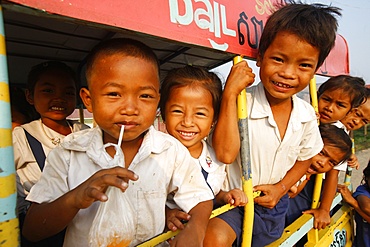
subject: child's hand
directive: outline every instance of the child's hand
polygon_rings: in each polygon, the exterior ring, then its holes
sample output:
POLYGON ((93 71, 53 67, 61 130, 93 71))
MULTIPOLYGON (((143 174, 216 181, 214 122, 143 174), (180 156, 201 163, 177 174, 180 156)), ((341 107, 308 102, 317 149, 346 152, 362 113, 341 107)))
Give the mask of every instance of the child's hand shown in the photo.
POLYGON ((184 220, 186 221, 190 220, 190 215, 184 212, 179 209, 171 209, 167 207, 165 208, 166 218, 166 224, 168 229, 172 231, 175 231, 179 229, 182 230, 184 229, 184 226, 182 222, 180 221, 184 220))
POLYGON ((279 201, 281 197, 285 194, 285 190, 283 190, 279 184, 274 184, 276 185, 259 185, 254 187, 254 191, 261 191, 262 196, 259 196, 254 199, 254 202, 264 207, 271 209, 275 207, 279 201))
POLYGON ((359 169, 360 165, 358 161, 358 159, 356 155, 355 154, 351 154, 351 156, 347 161, 348 166, 352 168, 355 168, 357 170, 359 169))
POLYGON ((348 187, 344 185, 338 184, 337 186, 337 190, 340 194, 341 192, 342 197, 347 203, 351 205, 351 206, 356 204, 357 202, 355 198, 353 197, 351 192, 348 188, 348 187))
POLYGON ((101 201, 103 202, 109 200, 105 193, 109 185, 110 186, 114 186, 121 189, 123 193, 127 189, 129 180, 137 181, 138 177, 135 173, 125 168, 119 167, 115 167, 113 168, 100 170, 94 174, 88 179, 73 190, 71 192, 73 191, 75 195, 74 198, 74 203, 76 208, 81 209, 89 207, 93 202, 97 201, 101 201))
POLYGON ((330 224, 330 212, 326 210, 319 208, 317 209, 313 209, 307 210, 302 213, 307 214, 312 214, 314 217, 314 228, 319 230, 323 229, 330 224))
POLYGON ((248 200, 245 194, 242 190, 238 189, 233 189, 228 192, 224 193, 223 200, 224 204, 229 204, 235 206, 245 206, 248 201, 248 200))
POLYGON ((227 81, 225 87, 225 91, 232 94, 237 95, 244 89, 249 86, 253 84, 255 76, 251 68, 250 68, 245 60, 243 60, 233 66, 228 76, 227 81))

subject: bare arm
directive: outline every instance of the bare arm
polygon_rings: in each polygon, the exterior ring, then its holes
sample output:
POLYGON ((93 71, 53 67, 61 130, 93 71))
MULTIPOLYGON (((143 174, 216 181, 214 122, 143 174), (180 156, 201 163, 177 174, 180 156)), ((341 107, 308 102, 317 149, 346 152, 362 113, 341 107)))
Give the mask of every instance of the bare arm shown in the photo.
POLYGON ((236 158, 240 148, 240 142, 238 126, 237 105, 237 95, 246 87, 252 84, 255 76, 245 60, 233 66, 227 80, 223 94, 221 104, 219 117, 216 125, 214 131, 212 142, 213 147, 215 151, 217 159, 224 163, 229 164, 233 162, 236 158))
POLYGON ((304 212, 305 213, 310 213, 314 215, 314 228, 319 229, 323 229, 330 224, 330 209, 337 190, 338 176, 339 171, 334 169, 333 169, 326 173, 325 184, 322 193, 322 195, 320 205, 317 209, 311 209, 304 212))
POLYGON ((292 168, 290 169, 281 181, 273 185, 259 185, 254 187, 254 191, 260 191, 264 193, 264 196, 256 197, 254 201, 258 204, 264 207, 271 208, 275 207, 279 201, 281 197, 285 195, 292 186, 297 183, 300 178, 304 175, 311 163, 311 159, 303 161, 296 161, 292 168))
POLYGON ((338 190, 342 195, 343 199, 354 208, 357 213, 360 214, 361 217, 368 222, 370 222, 370 199, 366 196, 361 195, 357 196, 357 200, 353 197, 347 186, 338 184, 338 190))
POLYGON ((59 232, 69 224, 78 212, 81 209, 89 207, 94 201, 107 201, 108 199, 104 193, 109 186, 114 186, 119 188, 124 192, 127 187, 127 183, 128 179, 137 180, 138 178, 133 172, 121 167, 114 167, 116 168, 107 169, 98 171, 82 184, 50 203, 43 203, 41 204, 33 203, 27 213, 23 229, 24 236, 31 241, 38 241, 53 235, 59 232))
POLYGON ((180 232, 171 243, 171 246, 175 246, 178 247, 182 246, 187 247, 197 247, 202 246, 203 241, 208 223, 211 213, 213 205, 212 199, 198 204, 189 211, 190 218, 189 222, 185 225, 185 229, 180 232))

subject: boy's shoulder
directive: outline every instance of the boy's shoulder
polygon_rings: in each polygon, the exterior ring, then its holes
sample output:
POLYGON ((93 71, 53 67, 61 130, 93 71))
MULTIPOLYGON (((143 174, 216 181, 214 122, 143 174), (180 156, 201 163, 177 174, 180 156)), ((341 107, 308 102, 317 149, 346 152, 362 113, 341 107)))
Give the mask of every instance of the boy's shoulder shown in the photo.
POLYGON ((152 147, 152 151, 156 153, 160 153, 165 151, 165 150, 174 148, 178 150, 185 150, 187 151, 186 147, 181 144, 182 143, 172 136, 166 133, 157 130, 152 126, 151 126, 148 131, 145 138, 147 140, 144 145, 151 145, 152 147))
POLYGON ((98 127, 94 127, 96 128, 89 128, 74 132, 68 135, 62 140, 61 145, 63 148, 76 151, 85 151, 92 145, 98 144, 99 143, 103 144, 102 137, 102 132, 100 128, 98 127))
POLYGON ((355 192, 353 193, 353 197, 356 198, 358 196, 362 195, 366 196, 370 198, 370 191, 369 187, 365 184, 363 184, 357 187, 355 192))
POLYGON ((91 128, 87 125, 82 123, 77 120, 71 120, 69 119, 67 120, 73 128, 74 131, 78 131, 87 129, 91 128))
POLYGON ((303 122, 304 121, 308 121, 315 120, 317 119, 315 111, 312 105, 295 95, 292 96, 293 106, 293 110, 299 115, 303 122))
POLYGON ((43 139, 44 140, 46 138, 41 126, 42 126, 41 121, 40 119, 27 123, 20 126, 15 127, 12 132, 13 138, 13 142, 14 144, 14 139, 22 140, 26 140, 26 136, 25 131, 26 131, 32 136, 38 140, 39 142, 44 143, 43 139))

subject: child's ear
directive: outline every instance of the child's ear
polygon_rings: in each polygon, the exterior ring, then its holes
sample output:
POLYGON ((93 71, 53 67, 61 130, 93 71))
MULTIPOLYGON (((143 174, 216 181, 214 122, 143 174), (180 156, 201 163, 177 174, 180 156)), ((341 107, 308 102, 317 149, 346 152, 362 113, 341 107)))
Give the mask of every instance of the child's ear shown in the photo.
POLYGON ((92 105, 90 91, 86 88, 81 88, 80 91, 80 96, 87 110, 91 113, 92 113, 92 105))
POLYGON ((258 53, 257 59, 256 62, 256 66, 259 67, 260 67, 262 60, 262 58, 260 54, 258 53))
POLYGON ((29 104, 34 105, 34 98, 32 93, 27 89, 25 91, 26 100, 27 100, 29 104))

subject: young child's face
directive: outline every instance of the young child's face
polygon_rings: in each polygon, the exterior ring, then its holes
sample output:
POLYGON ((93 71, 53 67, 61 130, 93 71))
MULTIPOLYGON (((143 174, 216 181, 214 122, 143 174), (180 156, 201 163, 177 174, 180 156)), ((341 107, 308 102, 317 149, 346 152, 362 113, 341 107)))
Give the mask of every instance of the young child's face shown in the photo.
POLYGON ((291 96, 303 90, 309 83, 310 79, 312 79, 316 70, 319 56, 319 50, 305 41, 293 34, 286 32, 279 32, 271 44, 266 50, 262 58, 260 55, 257 59, 257 64, 260 68, 260 77, 265 89, 266 95, 270 104, 278 103, 283 101, 290 100, 291 96))
POLYGON ((158 70, 155 64, 146 60, 121 54, 114 55, 101 55, 97 57, 89 77, 89 90, 85 89, 81 90, 81 96, 88 110, 93 113, 94 119, 103 131, 103 139, 104 143, 117 143, 120 131, 122 125, 126 125, 123 138, 123 144, 132 141, 140 141, 143 136, 142 134, 152 125, 156 116, 156 112, 160 96, 159 93, 159 79, 158 70))
POLYGON ((202 87, 200 86, 188 86, 184 87, 180 87, 172 89, 165 106, 166 126, 168 133, 175 137, 177 139, 185 146, 186 146, 194 158, 198 158, 202 150, 202 145, 201 140, 205 138, 209 133, 213 122, 214 112, 211 93, 202 87))
POLYGON ((360 128, 370 122, 370 99, 368 99, 365 103, 361 105, 357 108, 352 109, 341 121, 345 126, 348 130, 356 130, 360 128))
POLYGON ((36 82, 33 95, 27 94, 27 100, 32 104, 33 104, 36 110, 40 115, 42 119, 48 119, 54 121, 61 121, 66 119, 74 110, 76 106, 76 86, 74 81, 71 76, 61 71, 57 70, 51 70, 42 74, 37 82, 36 82))
POLYGON ((318 101, 318 108, 320 116, 320 123, 333 123, 340 120, 344 118, 351 108, 351 99, 349 95, 341 89, 337 89, 329 92, 325 91, 320 97, 318 101))
POLYGON ((311 174, 325 173, 326 172, 330 171, 335 166, 339 164, 340 162, 344 157, 345 153, 338 148, 330 145, 326 145, 324 139, 324 146, 321 152, 313 157, 312 159, 312 163, 307 172, 311 174))

